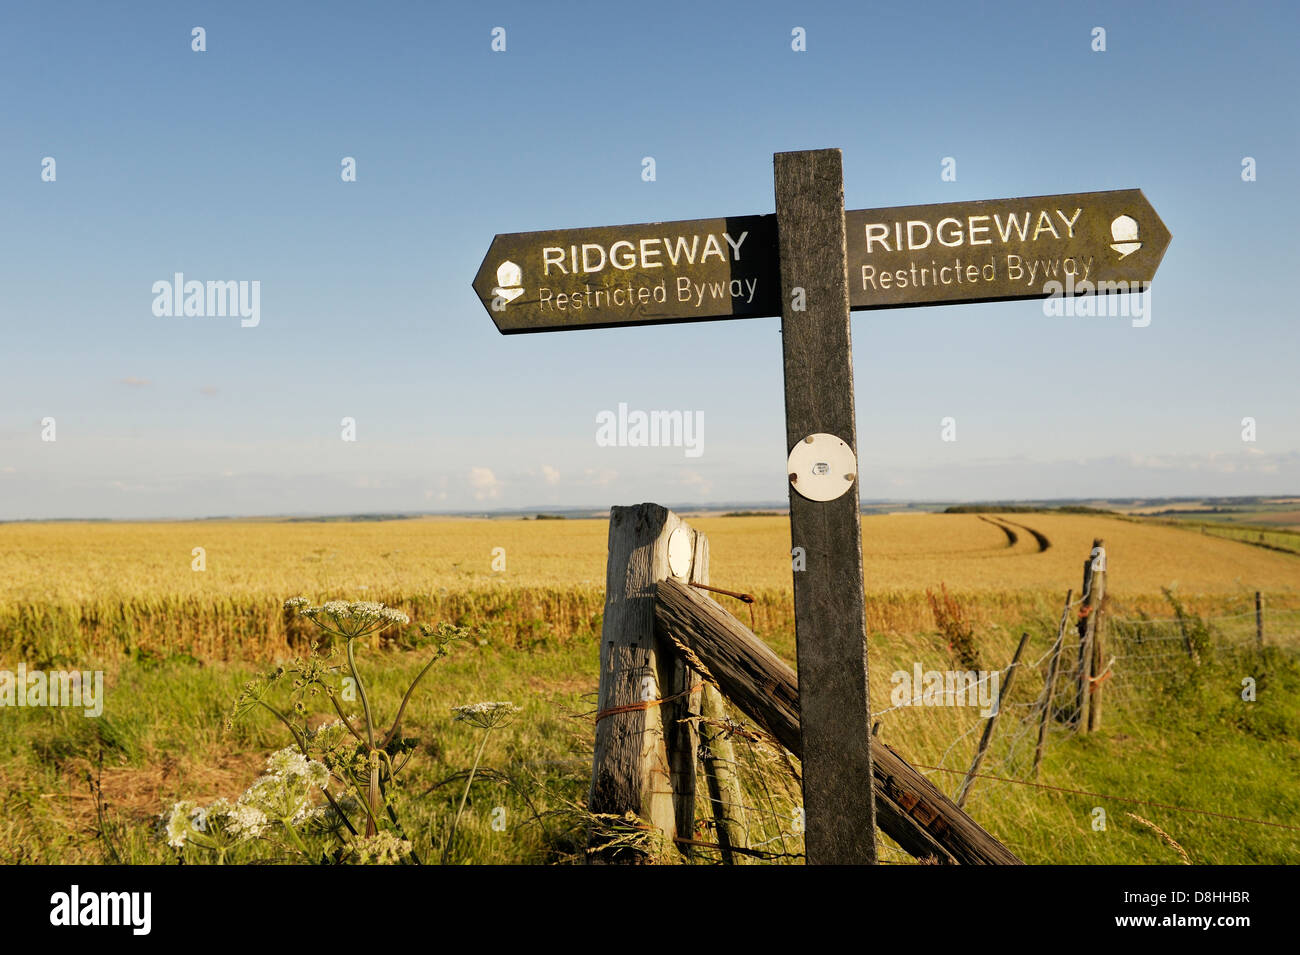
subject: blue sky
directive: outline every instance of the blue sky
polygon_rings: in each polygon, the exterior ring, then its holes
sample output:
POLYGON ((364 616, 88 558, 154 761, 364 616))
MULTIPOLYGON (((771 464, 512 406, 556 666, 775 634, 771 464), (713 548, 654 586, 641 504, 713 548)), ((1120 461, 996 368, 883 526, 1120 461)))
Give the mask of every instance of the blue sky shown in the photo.
POLYGON ((500 337, 469 286, 494 233, 772 212, 772 153, 820 146, 843 149, 847 208, 1141 187, 1174 236, 1153 288, 1148 328, 1120 318, 1048 318, 1035 301, 854 313, 853 332, 862 498, 942 499, 1288 493, 1300 491, 1300 390, 1296 305, 1300 67, 1293 52, 1300 19, 1294 4, 463 4, 86 3, 6 6, 0 16, 0 360, 0 518, 146 517, 784 500, 786 485, 779 318, 500 337), (180 272, 193 279, 260 281, 260 322, 154 316, 152 284, 180 272), (704 449, 598 447, 595 417, 622 404, 703 413, 704 449), (357 182, 340 181, 342 157, 356 158, 357 182), (957 419, 957 442, 939 440, 943 417, 957 419), (942 158, 957 159, 957 181, 940 181, 942 158), (192 27, 205 28, 207 52, 191 51, 192 27), (1093 27, 1106 28, 1106 53, 1091 51, 1093 27), (791 50, 793 27, 806 29, 807 52, 791 50), (642 157, 656 158, 656 181, 641 180, 642 157), (1257 441, 1240 439, 1245 416, 1257 419, 1257 441), (506 28, 506 52, 490 50, 495 26, 506 28), (1242 182, 1245 156, 1256 159, 1258 181, 1242 182), (43 157, 56 159, 56 181, 41 181, 43 157), (343 417, 355 418, 357 441, 341 440, 343 417), (41 441, 44 418, 55 419, 56 441, 41 441))

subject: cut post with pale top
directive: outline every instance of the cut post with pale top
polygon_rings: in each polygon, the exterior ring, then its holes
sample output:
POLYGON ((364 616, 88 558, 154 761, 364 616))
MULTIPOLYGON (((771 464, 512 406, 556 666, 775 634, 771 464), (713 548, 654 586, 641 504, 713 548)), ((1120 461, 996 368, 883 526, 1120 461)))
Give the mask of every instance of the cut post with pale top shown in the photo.
MULTIPOLYGON (((672 577, 688 583, 693 572, 707 574, 707 543, 668 509, 650 503, 611 509, 605 607, 601 634, 598 706, 589 811, 595 814, 625 818, 629 812, 669 847, 680 837, 690 839, 694 823, 697 730, 689 718, 699 713, 701 682, 679 653, 654 636, 654 583, 672 577)), ((595 828, 589 857, 594 861, 650 862, 650 854, 608 845, 595 828)))

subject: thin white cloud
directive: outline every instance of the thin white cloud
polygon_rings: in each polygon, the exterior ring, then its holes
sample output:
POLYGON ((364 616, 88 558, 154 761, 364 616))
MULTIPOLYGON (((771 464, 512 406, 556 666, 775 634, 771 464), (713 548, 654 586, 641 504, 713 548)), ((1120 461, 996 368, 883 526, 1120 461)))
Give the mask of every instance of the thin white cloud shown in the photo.
MULTIPOLYGON (((1179 472, 1208 472, 1222 474, 1234 474, 1247 472, 1268 473, 1277 473, 1281 464, 1296 459, 1295 453, 1272 454, 1257 448, 1243 448, 1242 450, 1229 452, 1215 451, 1203 454, 1180 453, 1159 455, 1149 454, 1131 454, 1127 456, 1127 464, 1137 470, 1179 472)), ((1102 463, 1107 459, 1099 459, 1102 463)))
POLYGON ((478 501, 499 499, 503 484, 488 467, 471 467, 470 474, 470 483, 474 498, 478 501))
POLYGON ((618 478, 618 472, 612 469, 604 468, 599 469, 587 468, 583 472, 582 479, 579 483, 588 486, 604 487, 613 483, 618 478))
POLYGON ((711 491, 713 485, 711 481, 695 471, 688 471, 676 482, 681 486, 691 489, 702 495, 708 495, 711 491))

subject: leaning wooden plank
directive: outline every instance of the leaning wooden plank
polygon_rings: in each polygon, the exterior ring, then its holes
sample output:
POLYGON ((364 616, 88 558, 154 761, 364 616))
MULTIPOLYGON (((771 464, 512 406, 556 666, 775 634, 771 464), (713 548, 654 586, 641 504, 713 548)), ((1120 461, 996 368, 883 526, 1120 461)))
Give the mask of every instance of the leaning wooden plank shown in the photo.
MULTIPOLYGON (((723 694, 797 756, 801 754, 801 743, 798 686, 796 672, 722 607, 692 588, 670 579, 657 584, 654 613, 656 633, 676 644, 715 680, 723 694)), ((914 857, 950 864, 1023 864, 1019 859, 890 747, 877 741, 873 748, 873 771, 878 827, 914 857)))

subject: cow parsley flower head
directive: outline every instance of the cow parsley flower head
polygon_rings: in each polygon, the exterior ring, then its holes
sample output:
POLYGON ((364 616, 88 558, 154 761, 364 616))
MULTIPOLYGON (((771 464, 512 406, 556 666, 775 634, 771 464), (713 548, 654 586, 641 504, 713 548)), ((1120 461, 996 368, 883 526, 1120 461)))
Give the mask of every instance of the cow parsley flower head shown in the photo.
POLYGON ((391 865, 400 863, 401 859, 411 852, 412 846, 409 841, 400 839, 388 831, 381 831, 372 836, 360 838, 354 841, 353 845, 358 855, 357 861, 361 864, 391 865))
POLYGON ((267 761, 267 774, 255 780, 239 798, 235 808, 243 811, 239 817, 241 830, 255 829, 266 824, 266 820, 278 820, 283 822, 302 821, 313 811, 312 794, 325 788, 329 780, 329 771, 323 763, 308 759, 294 747, 288 747, 272 754, 267 761))
POLYGON ((374 601, 348 601, 332 600, 318 606, 312 606, 306 597, 296 597, 286 601, 284 606, 287 611, 295 611, 311 620, 324 631, 337 634, 350 640, 391 626, 409 624, 410 618, 403 612, 374 601))
POLYGON ((521 708, 511 702, 498 701, 496 702, 483 702, 454 707, 452 711, 454 720, 464 722, 483 729, 491 729, 508 724, 516 713, 520 712, 521 708))
POLYGON ((252 839, 261 836, 269 824, 269 819, 261 809, 241 801, 233 806, 229 814, 228 827, 232 833, 242 839, 252 839))
POLYGON ((181 801, 174 804, 165 823, 165 829, 168 845, 177 848, 184 847, 192 831, 192 820, 198 805, 192 801, 181 801))
POLYGON ((287 747, 271 755, 267 761, 267 770, 274 775, 306 775, 308 768, 308 760, 294 747, 287 747))
POLYGON ((206 807, 196 811, 195 816, 195 827, 201 831, 209 831, 214 828, 223 829, 227 827, 234 804, 224 797, 219 797, 206 807))
POLYGON ((324 790, 329 781, 330 773, 326 766, 322 763, 316 760, 312 760, 307 762, 306 779, 309 786, 316 789, 324 790))

